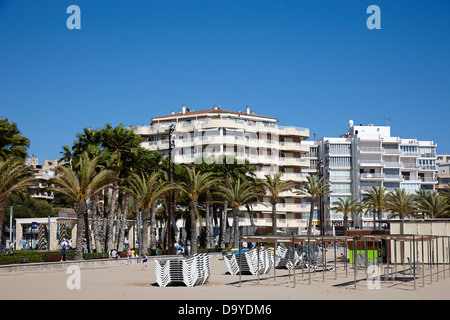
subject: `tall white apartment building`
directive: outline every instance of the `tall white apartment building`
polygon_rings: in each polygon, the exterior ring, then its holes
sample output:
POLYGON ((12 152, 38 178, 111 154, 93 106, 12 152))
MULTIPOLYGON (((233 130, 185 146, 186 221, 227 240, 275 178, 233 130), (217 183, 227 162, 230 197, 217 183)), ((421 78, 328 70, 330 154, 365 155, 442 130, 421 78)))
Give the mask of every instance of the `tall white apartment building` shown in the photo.
MULTIPOLYGON (((420 189, 434 190, 437 183, 436 174, 437 170, 436 163, 436 144, 432 141, 421 141, 414 139, 404 139, 397 137, 391 137, 389 126, 360 125, 356 126, 350 119, 348 131, 339 137, 326 137, 313 141, 306 141, 302 143, 310 146, 312 152, 307 159, 311 162, 310 173, 323 174, 324 182, 330 184, 332 193, 323 198, 323 206, 328 227, 333 223, 340 224, 343 220, 342 214, 331 210, 332 204, 339 198, 349 197, 361 200, 365 197, 366 192, 374 186, 384 186, 388 192, 400 187, 411 194, 420 189)), ((352 220, 359 226, 370 226, 373 220, 371 211, 358 221, 352 220)))
MULTIPOLYGON (((181 164, 187 164, 198 163, 203 157, 207 161, 213 157, 220 161, 220 155, 232 155, 239 161, 248 160, 249 164, 257 168, 256 176, 263 179, 266 174, 282 172, 282 178, 294 181, 298 187, 303 179, 301 175, 301 170, 309 167, 309 162, 300 156, 309 152, 309 146, 302 145, 301 141, 309 138, 309 129, 304 128, 279 126, 276 118, 254 114, 248 106, 242 111, 233 111, 223 110, 216 105, 211 110, 193 111, 184 105, 177 113, 173 110, 171 114, 153 117, 150 125, 134 127, 134 132, 142 137, 142 146, 150 150, 158 150, 167 156, 169 152, 169 128, 173 127, 172 141, 173 145, 172 152, 173 162, 181 164)), ((309 212, 309 207, 302 203, 301 197, 291 192, 286 192, 277 206, 277 225, 280 229, 295 228, 305 228, 306 224, 302 217, 302 213, 309 212)), ((267 197, 261 202, 253 206, 253 221, 257 227, 271 227, 271 206, 267 197)), ((240 226, 250 225, 249 218, 241 218, 240 226)))

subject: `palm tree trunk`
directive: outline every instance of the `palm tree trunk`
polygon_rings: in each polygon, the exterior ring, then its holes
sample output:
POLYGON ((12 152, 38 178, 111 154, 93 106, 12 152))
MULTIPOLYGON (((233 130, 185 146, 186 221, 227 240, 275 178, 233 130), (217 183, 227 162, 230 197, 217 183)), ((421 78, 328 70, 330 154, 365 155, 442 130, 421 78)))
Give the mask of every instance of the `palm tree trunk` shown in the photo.
POLYGON ((127 228, 127 221, 129 209, 130 194, 126 194, 124 199, 123 212, 123 213, 121 217, 120 228, 118 240, 118 250, 119 252, 123 250, 123 246, 125 237, 125 232, 127 228))
POLYGON ((221 226, 219 240, 219 247, 221 248, 225 248, 225 240, 227 221, 227 215, 228 201, 224 201, 222 214, 221 215, 221 226))
POLYGON ((85 202, 79 202, 75 204, 75 211, 77 215, 77 223, 76 244, 74 260, 83 260, 83 246, 85 234, 84 233, 84 216, 87 211, 87 206, 85 202))
POLYGON ((156 249, 156 217, 155 212, 156 204, 157 203, 153 202, 150 209, 150 248, 152 249, 156 249))
POLYGON ((212 248, 213 246, 213 224, 211 210, 211 206, 210 201, 206 201, 205 205, 206 213, 206 247, 208 248, 212 248))
POLYGON ((310 215, 308 225, 308 227, 307 234, 309 238, 311 235, 312 227, 312 223, 314 211, 314 208, 315 202, 312 198, 311 200, 310 215))
POLYGON ((272 203, 272 234, 275 236, 277 233, 277 216, 276 218, 277 212, 276 207, 276 203, 272 203))
POLYGON ((149 214, 148 210, 144 209, 142 211, 142 245, 140 242, 139 246, 140 250, 140 255, 144 254, 143 253, 147 254, 148 252, 148 246, 149 224, 149 214))
POLYGON ((111 199, 109 214, 108 223, 107 235, 108 239, 107 246, 107 250, 108 252, 113 249, 114 239, 114 223, 116 216, 116 209, 118 194, 118 188, 117 183, 114 183, 111 199))
POLYGON ((94 244, 97 252, 102 252, 102 248, 100 238, 100 226, 101 222, 100 221, 99 200, 99 195, 95 195, 92 199, 93 229, 94 244))
POLYGON ((233 246, 234 248, 238 248, 239 244, 239 236, 240 238, 239 229, 239 215, 240 211, 239 208, 234 208, 233 211, 233 227, 234 233, 233 242, 233 246))
POLYGON ((190 212, 191 220, 191 255, 196 254, 197 252, 197 216, 195 208, 197 204, 195 200, 192 200, 190 204, 191 208, 191 214, 190 212))

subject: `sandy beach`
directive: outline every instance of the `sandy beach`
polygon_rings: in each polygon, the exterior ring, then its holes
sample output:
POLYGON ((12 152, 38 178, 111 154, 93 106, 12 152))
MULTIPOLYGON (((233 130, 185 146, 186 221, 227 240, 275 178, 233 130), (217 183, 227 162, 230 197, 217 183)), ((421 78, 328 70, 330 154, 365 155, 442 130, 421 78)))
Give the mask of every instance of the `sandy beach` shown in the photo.
POLYGON ((294 275, 286 269, 277 269, 275 278, 272 270, 269 274, 258 276, 243 275, 239 285, 239 275, 230 275, 222 256, 210 256, 211 275, 207 284, 193 287, 178 286, 159 287, 155 279, 154 260, 150 259, 146 270, 142 272, 142 265, 137 263, 127 264, 126 260, 109 264, 79 266, 79 288, 69 289, 68 284, 73 273, 67 271, 67 267, 77 265, 69 262, 55 269, 44 268, 25 271, 0 272, 0 299, 5 300, 127 300, 212 300, 317 300, 335 300, 376 299, 391 300, 450 300, 450 272, 447 265, 445 277, 441 266, 430 271, 425 267, 425 278, 417 275, 415 291, 413 278, 403 273, 403 266, 398 266, 399 276, 395 282, 381 280, 379 289, 369 289, 364 271, 358 270, 356 290, 354 286, 354 274, 351 266, 345 272, 343 263, 337 263, 337 274, 333 271, 311 273, 311 281, 308 273, 296 270, 294 287, 294 275))

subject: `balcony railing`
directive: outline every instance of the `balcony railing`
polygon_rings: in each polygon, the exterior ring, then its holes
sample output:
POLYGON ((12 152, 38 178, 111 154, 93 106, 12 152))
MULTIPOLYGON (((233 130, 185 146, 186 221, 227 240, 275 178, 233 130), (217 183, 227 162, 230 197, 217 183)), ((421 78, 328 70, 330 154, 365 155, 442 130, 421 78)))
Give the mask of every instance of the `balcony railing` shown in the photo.
POLYGON ((372 179, 381 179, 385 178, 385 174, 383 173, 361 173, 360 176, 361 179, 369 180, 372 179))

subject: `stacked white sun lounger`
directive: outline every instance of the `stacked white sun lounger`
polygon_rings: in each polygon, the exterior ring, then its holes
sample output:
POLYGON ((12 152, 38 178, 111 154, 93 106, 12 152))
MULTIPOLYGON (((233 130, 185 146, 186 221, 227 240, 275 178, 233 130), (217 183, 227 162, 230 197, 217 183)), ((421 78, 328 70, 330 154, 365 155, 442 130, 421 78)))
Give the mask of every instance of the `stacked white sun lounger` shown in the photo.
POLYGON ((286 268, 292 270, 294 267, 297 268, 303 267, 304 263, 304 258, 305 254, 297 252, 297 250, 290 250, 283 244, 279 244, 275 252, 275 268, 286 268))
POLYGON ((155 271, 156 281, 159 286, 164 287, 171 284, 180 284, 182 283, 189 287, 201 285, 207 282, 210 276, 210 271, 209 256, 206 254, 197 254, 192 257, 193 258, 183 259, 155 260, 155 271))
POLYGON ((258 250, 254 248, 246 252, 223 256, 228 270, 231 275, 238 275, 241 269, 241 274, 250 274, 255 275, 268 273, 273 267, 273 257, 271 253, 270 249, 259 250, 259 257, 258 254, 258 250), (258 256, 259 258, 259 264, 258 261, 258 256))

